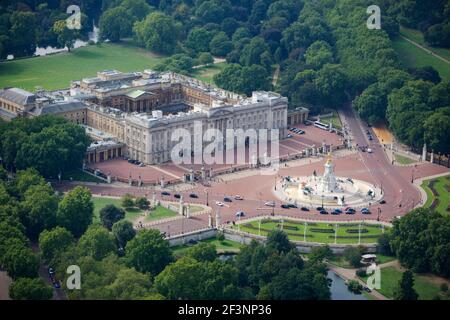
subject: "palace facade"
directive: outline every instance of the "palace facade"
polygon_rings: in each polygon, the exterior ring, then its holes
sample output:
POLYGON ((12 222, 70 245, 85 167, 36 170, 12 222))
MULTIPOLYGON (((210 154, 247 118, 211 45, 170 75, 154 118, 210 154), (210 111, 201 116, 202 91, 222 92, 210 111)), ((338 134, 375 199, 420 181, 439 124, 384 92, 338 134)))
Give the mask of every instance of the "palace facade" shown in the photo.
POLYGON ((280 140, 286 136, 288 123, 288 99, 273 92, 253 92, 252 97, 246 97, 214 87, 195 79, 170 72, 155 72, 151 70, 140 72, 123 73, 115 70, 99 71, 96 77, 72 82, 69 89, 54 91, 41 91, 34 94, 17 88, 0 90, 0 117, 8 121, 16 117, 37 116, 45 114, 60 115, 73 122, 85 126, 86 130, 96 141, 88 150, 86 162, 96 162, 124 155, 147 164, 156 164, 170 161, 170 154, 175 142, 171 141, 172 132, 177 129, 186 129, 194 139, 194 126, 199 124, 204 132, 208 129, 219 129, 224 135, 227 129, 257 129, 278 130, 280 140), (105 154, 97 155, 97 150, 105 150, 105 154))

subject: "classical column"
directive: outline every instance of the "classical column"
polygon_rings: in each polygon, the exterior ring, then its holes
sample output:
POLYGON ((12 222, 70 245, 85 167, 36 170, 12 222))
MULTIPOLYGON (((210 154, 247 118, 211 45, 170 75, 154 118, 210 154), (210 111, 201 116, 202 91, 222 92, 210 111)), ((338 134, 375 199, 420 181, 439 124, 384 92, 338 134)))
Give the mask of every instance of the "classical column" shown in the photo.
POLYGON ((422 162, 425 162, 426 161, 427 147, 426 143, 424 143, 422 151, 422 162))
POLYGON ((184 213, 184 206, 183 197, 181 194, 179 201, 179 208, 178 212, 180 216, 181 214, 183 217, 184 213))

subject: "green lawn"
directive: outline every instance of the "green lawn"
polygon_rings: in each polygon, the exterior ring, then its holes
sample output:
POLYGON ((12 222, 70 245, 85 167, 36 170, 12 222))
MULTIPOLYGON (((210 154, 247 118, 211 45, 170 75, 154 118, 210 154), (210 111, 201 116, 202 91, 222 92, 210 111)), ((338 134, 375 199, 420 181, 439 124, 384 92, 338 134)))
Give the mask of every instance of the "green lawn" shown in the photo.
MULTIPOLYGON (((100 221, 100 210, 107 205, 112 204, 120 208, 124 209, 121 204, 121 200, 117 198, 97 197, 93 196, 92 200, 94 204, 94 222, 96 222, 100 221)), ((131 222, 133 222, 136 218, 144 213, 142 210, 136 208, 132 208, 127 210, 126 211, 125 219, 131 222)))
POLYGON ((448 60, 450 60, 450 49, 444 48, 431 47, 425 43, 424 37, 422 32, 418 30, 401 27, 400 30, 400 34, 414 41, 430 50, 444 58, 448 60))
POLYGON ((429 184, 432 180, 435 180, 434 187, 436 191, 437 191, 439 195, 438 199, 439 203, 435 210, 445 216, 449 216, 450 214, 447 210, 447 208, 450 204, 450 196, 449 192, 447 188, 450 184, 450 174, 449 176, 445 176, 434 179, 427 180, 423 181, 421 186, 427 194, 427 200, 424 207, 430 207, 435 197, 430 189, 429 184))
POLYGON ((403 165, 407 165, 412 164, 416 162, 418 162, 417 161, 408 157, 400 155, 400 154, 395 153, 394 155, 396 163, 403 165))
POLYGON ((435 57, 405 40, 400 37, 396 37, 398 38, 393 39, 393 47, 399 56, 402 63, 407 67, 418 67, 431 66, 437 70, 443 80, 450 80, 450 64, 446 63, 443 61, 435 57))
POLYGON ((191 74, 191 76, 197 79, 205 82, 208 83, 214 84, 213 77, 217 74, 222 70, 224 69, 227 64, 226 62, 222 62, 208 66, 201 67, 194 70, 191 74))
MULTIPOLYGON (((415 283, 414 287, 419 296, 419 300, 431 300, 438 295, 442 299, 449 299, 449 295, 442 294, 439 285, 432 282, 425 276, 417 274, 414 274, 415 283)), ((394 267, 387 267, 381 269, 381 288, 379 292, 389 298, 393 298, 394 292, 397 287, 400 280, 402 276, 402 272, 394 267)))
POLYGON ((151 210, 144 220, 144 222, 149 222, 166 218, 176 216, 177 214, 176 212, 168 209, 162 206, 159 206, 154 209, 156 210, 151 210))
MULTIPOLYGON (((240 243, 229 240, 226 240, 220 241, 215 238, 204 240, 200 242, 210 243, 215 245, 216 249, 219 253, 234 253, 239 251, 241 247, 240 243)), ((179 258, 179 257, 183 256, 190 247, 185 245, 183 246, 175 246, 171 247, 172 250, 175 256, 179 258)))
POLYGON ((62 174, 62 180, 68 180, 77 181, 90 182, 105 183, 105 181, 99 178, 89 174, 83 171, 78 169, 79 170, 74 170, 62 174))
POLYGON ((129 41, 118 44, 106 43, 99 45, 93 45, 76 49, 69 53, 62 53, 41 57, 2 62, 0 64, 0 88, 8 86, 20 87, 31 91, 35 90, 35 86, 41 86, 47 89, 52 89, 69 88, 71 80, 77 80, 82 78, 95 76, 97 71, 108 69, 116 69, 123 72, 145 70, 143 69, 151 68, 158 64, 163 57, 154 54, 146 50, 133 46, 129 41))
MULTIPOLYGON (((334 255, 332 258, 328 259, 329 262, 339 267, 353 269, 354 267, 350 265, 350 263, 341 255, 334 255)), ((378 264, 383 264, 392 261, 396 259, 396 257, 388 256, 382 254, 376 253, 377 259, 378 264)))
MULTIPOLYGON (((262 236, 266 236, 271 230, 284 228, 282 229, 287 232, 289 239, 297 241, 304 241, 304 223, 295 221, 285 220, 283 222, 275 220, 261 220, 261 232, 259 233, 259 221, 252 221, 252 222, 234 226, 235 229, 254 234, 260 234, 262 236)), ((335 243, 335 224, 331 225, 327 223, 308 223, 306 229, 306 241, 321 243, 335 243)), ((346 225, 342 223, 338 223, 337 238, 337 244, 358 244, 358 236, 359 224, 346 225), (353 232, 347 230, 352 230, 353 232)), ((361 229, 363 230, 361 234, 361 244, 368 243, 376 243, 378 238, 382 233, 382 228, 378 226, 363 224, 361 229)))

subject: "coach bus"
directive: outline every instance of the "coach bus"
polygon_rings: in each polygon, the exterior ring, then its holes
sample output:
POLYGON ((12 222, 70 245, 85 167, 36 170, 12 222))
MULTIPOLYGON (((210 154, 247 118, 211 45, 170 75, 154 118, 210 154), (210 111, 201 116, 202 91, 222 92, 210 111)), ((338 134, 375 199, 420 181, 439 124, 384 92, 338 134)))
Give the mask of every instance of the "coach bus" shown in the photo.
POLYGON ((320 121, 315 121, 314 123, 314 127, 315 126, 322 129, 327 130, 329 129, 329 125, 319 122, 320 121))

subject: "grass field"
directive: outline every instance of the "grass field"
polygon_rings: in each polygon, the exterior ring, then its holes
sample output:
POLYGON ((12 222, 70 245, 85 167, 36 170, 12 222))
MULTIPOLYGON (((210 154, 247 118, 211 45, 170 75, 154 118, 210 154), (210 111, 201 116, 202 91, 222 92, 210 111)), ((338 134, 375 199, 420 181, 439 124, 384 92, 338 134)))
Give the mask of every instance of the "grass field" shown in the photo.
POLYGON ((395 153, 394 155, 396 163, 403 165, 407 165, 412 164, 416 162, 418 162, 417 161, 408 157, 400 155, 400 154, 395 153))
POLYGON ((191 74, 191 76, 199 80, 209 83, 214 84, 213 78, 215 74, 217 74, 222 70, 224 69, 227 64, 226 62, 222 62, 208 66, 201 67, 194 70, 191 74))
MULTIPOLYGON (((234 228, 246 232, 263 236, 267 236, 269 232, 275 229, 282 229, 287 233, 290 240, 299 241, 304 241, 304 223, 295 221, 285 220, 283 222, 275 220, 261 220, 261 230, 259 230, 259 221, 254 221, 234 226, 234 228)), ((321 223, 310 223, 307 224, 306 231, 306 241, 309 242, 326 243, 330 244, 335 243, 335 224, 321 223)), ((337 244, 357 244, 359 240, 358 232, 359 228, 359 224, 338 223, 337 236, 337 244)), ((361 244, 368 243, 376 243, 378 238, 382 234, 383 230, 380 226, 369 225, 367 224, 362 224, 361 240, 361 244)))
POLYGON ((131 42, 123 42, 119 44, 103 43, 100 45, 93 45, 76 49, 69 53, 61 53, 47 56, 2 62, 0 64, 0 88, 10 86, 20 87, 29 90, 34 91, 36 86, 41 86, 47 89, 54 89, 69 88, 71 80, 75 80, 87 77, 95 76, 97 71, 108 69, 115 69, 125 72, 142 70, 153 67, 160 62, 163 57, 154 54, 148 51, 132 45, 131 42))
POLYGON ((149 222, 166 218, 172 217, 177 215, 177 213, 162 206, 159 206, 154 209, 156 210, 151 210, 147 216, 145 217, 144 222, 149 222))
POLYGON ((74 170, 62 174, 62 180, 68 180, 77 181, 90 182, 105 183, 105 181, 99 178, 89 174, 81 170, 74 170))
MULTIPOLYGON (((439 285, 431 281, 427 276, 416 274, 414 274, 415 283, 414 284, 414 288, 419 296, 419 300, 431 300, 438 296, 442 299, 448 300, 449 296, 441 292, 439 285)), ((389 298, 393 298, 394 293, 402 276, 402 272, 395 267, 387 267, 381 269, 381 287, 378 291, 382 294, 389 298)))
POLYGON ((430 46, 425 43, 424 37, 422 32, 418 30, 401 27, 400 30, 400 34, 414 41, 430 50, 436 54, 448 60, 450 60, 450 49, 433 47, 430 46))
POLYGON ((393 47, 399 56, 402 64, 406 67, 418 67, 431 66, 437 70, 443 80, 450 80, 450 65, 419 48, 410 43, 401 37, 396 37, 398 38, 393 39, 393 47))
POLYGON ((434 187, 438 194, 438 198, 439 204, 434 209, 445 216, 450 216, 450 212, 447 211, 447 208, 450 204, 450 194, 447 188, 450 184, 450 176, 444 176, 434 179, 426 180, 422 183, 421 187, 424 189, 427 194, 427 200, 424 207, 430 207, 432 204, 435 197, 432 191, 429 186, 429 183, 433 180, 435 180, 434 187))
MULTIPOLYGON (((241 246, 241 244, 240 243, 229 240, 225 240, 221 241, 215 238, 205 240, 201 241, 201 242, 214 244, 218 253, 235 253, 239 251, 241 246)), ((185 245, 183 246, 177 246, 171 247, 172 250, 175 256, 179 258, 179 257, 183 256, 190 247, 185 245)))
MULTIPOLYGON (((99 222, 100 220, 100 210, 107 205, 112 204, 116 206, 117 207, 124 209, 121 204, 121 200, 117 198, 97 197, 92 197, 92 200, 94 204, 94 222, 99 222)), ((131 222, 132 222, 138 217, 144 213, 142 210, 136 208, 132 208, 127 210, 126 211, 125 219, 131 222)))

